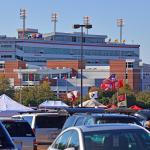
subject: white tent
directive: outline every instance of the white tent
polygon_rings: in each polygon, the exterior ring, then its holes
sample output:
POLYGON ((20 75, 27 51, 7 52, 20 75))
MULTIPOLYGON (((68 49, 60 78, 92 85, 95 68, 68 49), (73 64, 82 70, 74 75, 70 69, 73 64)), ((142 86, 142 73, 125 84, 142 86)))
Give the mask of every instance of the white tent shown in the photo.
POLYGON ((56 108, 63 107, 70 107, 68 105, 61 101, 51 100, 47 100, 45 101, 39 105, 39 108, 55 108, 58 107, 56 108))
MULTIPOLYGON (((85 100, 82 104, 83 108, 84 107, 95 107, 106 108, 108 107, 100 103, 96 100, 95 99, 91 99, 86 101, 85 100)), ((79 105, 80 107, 81 105, 81 104, 79 105)))
POLYGON ((21 104, 15 101, 6 95, 4 94, 0 96, 0 111, 13 111, 20 112, 27 111, 31 111, 34 110, 21 104))

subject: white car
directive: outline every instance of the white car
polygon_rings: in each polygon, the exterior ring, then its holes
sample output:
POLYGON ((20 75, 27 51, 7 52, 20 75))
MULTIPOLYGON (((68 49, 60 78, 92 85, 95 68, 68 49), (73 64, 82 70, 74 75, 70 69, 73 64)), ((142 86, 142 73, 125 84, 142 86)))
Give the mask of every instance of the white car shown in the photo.
POLYGON ((101 125, 81 126, 68 128, 62 131, 52 144, 48 149, 49 150, 150 150, 150 132, 142 127, 137 125, 131 124, 101 124, 101 125))

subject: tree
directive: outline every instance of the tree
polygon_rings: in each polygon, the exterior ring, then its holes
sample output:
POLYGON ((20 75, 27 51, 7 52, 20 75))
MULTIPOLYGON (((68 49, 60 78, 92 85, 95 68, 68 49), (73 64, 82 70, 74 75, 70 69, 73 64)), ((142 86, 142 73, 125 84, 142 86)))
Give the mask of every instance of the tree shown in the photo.
POLYGON ((14 93, 14 89, 10 86, 10 82, 8 78, 2 77, 0 77, 0 95, 5 94, 11 97, 13 97, 14 93))
MULTIPOLYGON (((53 100, 51 99, 55 100, 56 99, 55 95, 53 91, 51 91, 49 84, 46 82, 41 83, 43 84, 33 86, 31 87, 23 87, 21 90, 21 95, 22 103, 25 105, 36 106, 40 104, 42 102, 46 100, 53 100)), ((16 90, 15 96, 15 100, 16 98, 19 102, 20 96, 20 90, 16 90)))
POLYGON ((138 105, 144 108, 145 107, 146 108, 150 108, 150 92, 140 92, 136 94, 136 99, 137 105, 138 105))

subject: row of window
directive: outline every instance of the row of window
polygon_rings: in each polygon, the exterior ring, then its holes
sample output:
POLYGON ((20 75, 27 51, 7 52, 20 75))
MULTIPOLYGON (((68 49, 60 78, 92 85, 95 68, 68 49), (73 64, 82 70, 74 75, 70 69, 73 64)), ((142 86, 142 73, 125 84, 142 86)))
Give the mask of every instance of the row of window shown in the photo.
MULTIPOLYGON (((42 47, 44 48, 36 47, 29 47, 15 46, 19 49, 22 50, 26 53, 44 54, 56 54, 60 55, 60 54, 64 55, 65 54, 76 55, 80 55, 80 49, 64 49, 60 48, 62 49, 55 48, 51 49, 53 48, 46 48, 42 47)), ((106 56, 121 56, 134 57, 132 56, 136 57, 139 57, 139 54, 134 52, 133 50, 128 51, 112 50, 92 50, 84 49, 83 54, 85 55, 106 56)))
POLYGON ((12 55, 1 55, 1 58, 12 58, 12 55))
POLYGON ((40 74, 34 74, 30 73, 28 74, 22 74, 22 80, 25 81, 40 81, 42 79, 62 79, 71 78, 72 76, 73 75, 65 73, 59 74, 52 74, 42 75, 42 78, 40 74))
POLYGON ((14 46, 12 45, 0 45, 1 48, 12 48, 14 46))

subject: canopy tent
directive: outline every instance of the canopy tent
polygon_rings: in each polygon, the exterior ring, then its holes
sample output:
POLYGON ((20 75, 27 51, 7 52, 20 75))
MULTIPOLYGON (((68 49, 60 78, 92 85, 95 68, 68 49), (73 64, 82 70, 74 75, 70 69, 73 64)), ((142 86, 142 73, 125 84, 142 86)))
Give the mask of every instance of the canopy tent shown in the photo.
MULTIPOLYGON (((95 99, 91 99, 86 101, 85 100, 82 104, 83 108, 84 107, 95 107, 106 108, 108 107, 100 103, 96 100, 95 99)), ((80 107, 81 105, 81 104, 79 105, 80 107)))
POLYGON ((130 107, 131 109, 139 111, 137 110, 141 110, 144 109, 136 105, 134 105, 130 107))
POLYGON ((69 106, 62 101, 51 100, 47 100, 45 101, 39 105, 39 108, 56 108, 69 107, 69 106))
POLYGON ((15 101, 6 95, 4 94, 0 96, 0 111, 6 113, 11 112, 9 111, 16 112, 25 112, 23 111, 27 112, 25 111, 30 111, 34 110, 21 104, 15 101))

